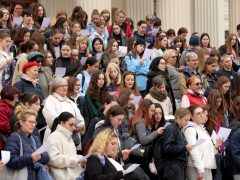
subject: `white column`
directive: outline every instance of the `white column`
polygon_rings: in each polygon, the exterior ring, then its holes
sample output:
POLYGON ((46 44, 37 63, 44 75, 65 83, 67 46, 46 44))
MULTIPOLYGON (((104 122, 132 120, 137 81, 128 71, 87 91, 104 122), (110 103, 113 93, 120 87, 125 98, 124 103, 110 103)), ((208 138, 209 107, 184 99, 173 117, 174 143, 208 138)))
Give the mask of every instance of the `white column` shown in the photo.
POLYGON ((47 14, 48 17, 55 18, 56 14, 58 13, 56 12, 62 11, 66 11, 69 17, 70 15, 71 17, 72 10, 77 4, 77 0, 40 0, 40 3, 45 7, 47 14))
POLYGON ((239 9, 240 5, 240 1, 238 0, 229 0, 229 32, 235 32, 235 33, 237 32, 236 27, 239 23, 240 25, 240 11, 239 9))
POLYGON ((77 5, 81 6, 88 15, 88 19, 90 22, 91 18, 91 14, 93 9, 98 9, 100 13, 103 9, 107 9, 111 12, 112 5, 111 0, 75 0, 77 5))
POLYGON ((145 20, 146 16, 146 15, 155 13, 154 12, 153 7, 153 0, 126 0, 126 7, 127 17, 131 17, 133 20, 135 28, 136 27, 139 20, 145 20))
POLYGON ((158 0, 157 3, 157 15, 162 21, 162 28, 165 30, 167 30, 171 28, 175 30, 177 34, 177 32, 180 27, 186 27, 188 30, 190 35, 192 27, 191 24, 191 0, 158 0))
POLYGON ((210 36, 211 39, 210 42, 212 46, 218 47, 223 44, 224 44, 224 38, 225 40, 224 33, 224 0, 195 0, 195 19, 194 23, 195 27, 195 31, 199 32, 200 34, 204 32, 207 32, 210 36))

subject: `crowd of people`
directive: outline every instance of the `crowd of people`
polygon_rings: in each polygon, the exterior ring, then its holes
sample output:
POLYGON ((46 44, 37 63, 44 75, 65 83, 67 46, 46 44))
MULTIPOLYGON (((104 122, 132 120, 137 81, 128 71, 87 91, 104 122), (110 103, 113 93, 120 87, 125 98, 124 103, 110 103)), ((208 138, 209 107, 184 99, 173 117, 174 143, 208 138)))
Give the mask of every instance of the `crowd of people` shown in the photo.
POLYGON ((84 7, 75 6, 70 16, 63 10, 59 11, 53 19, 49 19, 43 5, 33 2, 28 8, 19 0, 10 5, 7 0, 0 9, 0 152, 10 151, 10 161, 5 163, 0 155, 0 179, 11 179, 15 173, 22 180, 76 180, 106 180, 134 179, 145 180, 226 180, 240 180, 240 23, 237 27, 238 34, 230 33, 226 38, 225 44, 218 47, 211 46, 211 38, 208 33, 193 33, 187 42, 188 31, 186 27, 180 27, 177 31, 173 29, 163 30, 161 19, 152 15, 147 15, 145 20, 138 20, 136 28, 131 18, 122 10, 117 10, 113 16, 107 8, 101 11, 94 9, 90 15, 84 11, 84 7), (223 128, 232 129, 228 139, 221 138, 216 135, 223 128), (35 153, 42 144, 52 145, 45 152, 35 153), (205 139, 201 145, 197 145, 201 139, 205 139))

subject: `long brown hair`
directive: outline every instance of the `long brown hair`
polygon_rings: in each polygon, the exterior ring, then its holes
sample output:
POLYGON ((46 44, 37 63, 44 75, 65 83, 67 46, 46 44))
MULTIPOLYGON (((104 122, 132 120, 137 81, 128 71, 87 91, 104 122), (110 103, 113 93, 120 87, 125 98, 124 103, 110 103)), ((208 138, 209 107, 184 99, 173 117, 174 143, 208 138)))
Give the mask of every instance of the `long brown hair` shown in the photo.
POLYGON ((136 96, 140 96, 140 93, 137 88, 136 76, 134 72, 129 71, 125 71, 123 74, 122 78, 122 82, 121 83, 120 88, 126 88, 125 81, 125 79, 127 75, 131 75, 134 76, 134 84, 132 89, 131 89, 134 95, 136 96))
POLYGON ((150 118, 149 115, 149 109, 152 104, 154 104, 151 100, 147 99, 144 99, 140 104, 134 115, 130 121, 129 128, 129 129, 131 132, 135 131, 135 127, 138 122, 142 119, 144 119, 145 125, 148 127, 149 126, 153 127, 154 123, 154 118, 150 118))
POLYGON ((230 33, 226 39, 226 45, 227 53, 232 53, 234 49, 234 51, 237 58, 239 56, 238 51, 238 42, 237 35, 234 33, 230 33), (232 46, 231 42, 233 37, 235 36, 236 38, 236 42, 234 46, 232 46))
POLYGON ((206 129, 211 136, 212 131, 216 129, 217 125, 217 121, 218 117, 221 119, 221 123, 224 127, 225 125, 225 120, 224 113, 223 100, 220 91, 216 89, 212 89, 208 97, 207 101, 206 108, 208 112, 208 121, 206 123, 206 129), (216 107, 217 99, 218 99, 221 98, 222 100, 222 102, 219 108, 216 107))
POLYGON ((92 99, 96 101, 96 100, 100 100, 104 103, 106 102, 110 95, 109 94, 107 86, 107 82, 105 74, 100 70, 97 70, 92 74, 88 89, 87 91, 89 95, 92 99), (104 76, 104 84, 102 88, 100 88, 97 86, 97 82, 100 74, 103 74, 104 76))

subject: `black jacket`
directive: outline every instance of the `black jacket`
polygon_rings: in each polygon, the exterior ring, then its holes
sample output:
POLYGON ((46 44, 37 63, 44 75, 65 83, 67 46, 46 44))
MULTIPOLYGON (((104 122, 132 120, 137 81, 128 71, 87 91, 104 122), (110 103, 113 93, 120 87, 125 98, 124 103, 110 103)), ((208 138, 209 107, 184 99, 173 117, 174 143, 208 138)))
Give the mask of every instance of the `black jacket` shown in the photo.
POLYGON ((232 173, 235 174, 240 174, 240 128, 238 128, 232 135, 230 139, 231 154, 232 164, 232 173))
POLYGON ((175 124, 175 122, 167 126, 163 135, 162 146, 163 153, 163 157, 166 161, 170 161, 174 163, 180 163, 184 165, 184 167, 187 163, 187 151, 186 146, 187 144, 184 136, 182 132, 181 133, 181 129, 176 122, 175 124))
POLYGON ((118 180, 123 179, 123 172, 121 171, 117 171, 115 167, 113 165, 108 159, 108 158, 104 156, 105 162, 103 164, 97 156, 92 156, 90 157, 89 157, 86 164, 85 179, 86 180, 118 180), (106 165, 103 165, 104 164, 106 165))

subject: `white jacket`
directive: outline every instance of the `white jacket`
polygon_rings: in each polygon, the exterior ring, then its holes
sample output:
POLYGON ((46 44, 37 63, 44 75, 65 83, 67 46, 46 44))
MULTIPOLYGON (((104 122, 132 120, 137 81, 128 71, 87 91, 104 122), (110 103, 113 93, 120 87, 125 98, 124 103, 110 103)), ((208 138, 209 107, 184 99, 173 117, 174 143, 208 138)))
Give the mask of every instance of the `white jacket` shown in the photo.
POLYGON ((188 157, 188 166, 196 167, 199 173, 203 173, 205 168, 208 169, 216 169, 216 164, 215 153, 216 151, 213 143, 212 142, 210 135, 208 133, 202 125, 197 125, 196 123, 192 122, 188 122, 188 124, 183 128, 183 132, 187 142, 187 144, 192 144, 192 145, 196 144, 198 138, 199 139, 206 139, 206 141, 202 144, 196 147, 195 146, 191 152, 190 150, 190 154, 188 157))
POLYGON ((79 163, 78 163, 80 159, 82 156, 76 154, 76 148, 74 143, 72 139, 72 132, 71 132, 62 126, 58 125, 56 130, 48 136, 47 141, 47 143, 53 144, 53 145, 49 150, 48 152, 50 160, 49 163, 51 165, 50 172, 54 180, 62 180, 60 179, 74 180, 78 177, 83 169, 79 163))
POLYGON ((51 131, 52 125, 55 118, 59 116, 62 112, 68 112, 72 114, 81 124, 85 125, 84 119, 81 114, 80 111, 75 103, 66 97, 63 97, 55 93, 53 95, 49 95, 46 100, 43 108, 42 112, 47 124, 47 127, 44 136, 44 143, 51 131))

